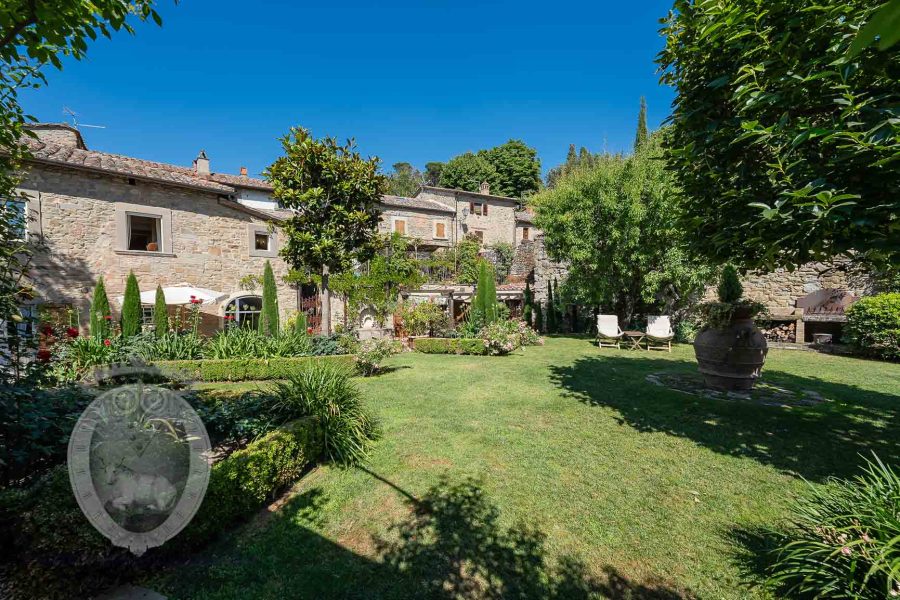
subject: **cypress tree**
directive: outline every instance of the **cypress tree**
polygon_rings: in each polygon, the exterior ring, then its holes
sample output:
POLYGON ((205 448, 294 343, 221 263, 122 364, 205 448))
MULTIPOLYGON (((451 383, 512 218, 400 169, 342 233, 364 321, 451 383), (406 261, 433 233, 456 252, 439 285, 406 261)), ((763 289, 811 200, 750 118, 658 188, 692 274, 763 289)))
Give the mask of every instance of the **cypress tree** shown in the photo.
POLYGON ((132 270, 126 280, 126 284, 120 320, 121 333, 123 337, 130 337, 138 334, 141 330, 142 315, 139 286, 137 279, 132 270))
POLYGON ((554 320, 557 331, 558 332, 562 330, 563 320, 563 314, 561 298, 558 287, 558 279, 554 277, 553 284, 553 290, 554 304, 553 308, 554 314, 554 320))
POLYGON ((526 287, 524 291, 524 297, 523 301, 524 305, 523 310, 523 318, 526 323, 530 326, 532 325, 532 304, 533 300, 529 282, 526 282, 526 287))
POLYGON ((499 316, 498 311, 498 304, 496 290, 496 284, 495 275, 493 269, 490 265, 486 265, 486 272, 487 288, 485 298, 485 306, 486 312, 485 325, 490 324, 497 320, 499 316))
POLYGON ((634 146, 634 150, 637 151, 642 144, 648 139, 648 133, 646 117, 647 106, 645 97, 642 96, 640 100, 640 108, 638 118, 638 122, 634 146))
POLYGON ((547 318, 547 329, 548 333, 556 333, 556 324, 552 281, 548 281, 547 318))
POLYGON ((541 332, 543 329, 543 316, 542 305, 539 301, 534 307, 535 327, 536 331, 541 332))
POLYGON ((109 337, 110 328, 109 321, 106 317, 111 315, 108 298, 105 289, 104 279, 100 276, 94 290, 90 312, 90 332, 92 336, 98 339, 104 339, 109 337))
POLYGON ((160 337, 166 334, 169 328, 168 317, 168 311, 162 286, 158 285, 156 291, 155 303, 153 315, 154 331, 156 337, 160 337))
POLYGON ((276 284, 270 261, 266 260, 263 277, 262 304, 259 325, 259 332, 265 334, 274 336, 278 334, 279 328, 279 313, 276 284))

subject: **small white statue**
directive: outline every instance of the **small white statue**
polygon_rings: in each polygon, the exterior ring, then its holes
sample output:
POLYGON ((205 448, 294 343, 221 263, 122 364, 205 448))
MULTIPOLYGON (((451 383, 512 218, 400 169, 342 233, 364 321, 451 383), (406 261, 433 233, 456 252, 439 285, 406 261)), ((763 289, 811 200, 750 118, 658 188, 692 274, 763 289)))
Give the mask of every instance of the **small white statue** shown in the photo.
POLYGON ((173 504, 177 494, 176 488, 163 475, 152 475, 137 473, 125 468, 118 468, 114 466, 106 466, 107 483, 112 486, 111 500, 113 507, 119 510, 142 507, 155 509, 161 512, 169 509, 173 504))

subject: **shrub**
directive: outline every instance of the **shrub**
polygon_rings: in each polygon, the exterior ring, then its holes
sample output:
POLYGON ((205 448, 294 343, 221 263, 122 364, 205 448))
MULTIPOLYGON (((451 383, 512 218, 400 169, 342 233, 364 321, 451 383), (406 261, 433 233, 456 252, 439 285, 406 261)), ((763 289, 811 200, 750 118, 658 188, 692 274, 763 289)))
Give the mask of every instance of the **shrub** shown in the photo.
POLYGON ((302 474, 304 468, 323 454, 323 433, 315 419, 299 419, 278 428, 213 465, 206 496, 196 515, 183 531, 161 548, 153 550, 140 560, 124 550, 114 547, 87 522, 73 495, 67 471, 63 465, 54 469, 27 491, 0 491, 0 523, 5 527, 0 532, 10 543, 3 548, 7 558, 19 562, 11 571, 10 587, 3 589, 14 597, 87 597, 144 564, 152 566, 152 561, 161 554, 197 546, 221 532, 225 526, 239 518, 251 515, 283 488, 302 474))
POLYGON ((401 313, 403 325, 409 335, 417 336, 424 335, 434 336, 443 334, 450 329, 450 317, 443 307, 433 302, 429 301, 419 303, 408 308, 403 306, 401 313))
POLYGON ((151 335, 144 335, 135 340, 132 351, 141 358, 148 361, 157 360, 189 360, 201 358, 205 351, 206 342, 198 336, 192 333, 179 333, 172 330, 157 337, 155 333, 151 335))
POLYGON ((775 555, 770 581, 784 596, 878 599, 900 595, 900 517, 897 510, 900 493, 900 477, 876 457, 874 462, 868 461, 863 474, 852 480, 832 480, 825 486, 809 486, 806 493, 793 501, 791 529, 787 535, 776 533, 780 543, 775 555))
POLYGON ((358 347, 358 342, 352 334, 346 333, 334 333, 327 335, 317 335, 312 337, 312 345, 311 354, 317 356, 322 356, 348 354, 355 352, 358 347))
POLYGON ((94 290, 90 310, 90 333, 92 337, 99 339, 106 339, 110 337, 111 333, 111 312, 103 278, 104 277, 100 276, 94 290))
POLYGON ((416 340, 414 346, 414 350, 419 352, 431 354, 453 354, 482 355, 487 354, 485 343, 482 339, 470 338, 422 338, 416 340))
POLYGON ((244 327, 227 327, 224 331, 217 332, 209 341, 204 352, 204 358, 221 359, 248 358, 277 358, 303 356, 307 356, 313 353, 313 344, 308 336, 304 333, 299 333, 288 327, 279 333, 268 335, 261 333, 257 330, 244 327))
POLYGON ((886 293, 862 298, 851 306, 847 311, 847 323, 845 329, 846 339, 860 354, 890 360, 900 359, 900 293, 886 293))
POLYGON ((370 376, 380 372, 381 366, 381 362, 399 351, 397 343, 389 339, 373 339, 362 343, 355 357, 357 371, 364 376, 370 376))
POLYGON ((132 270, 127 277, 120 320, 121 334, 125 337, 129 337, 137 334, 141 332, 142 322, 142 314, 139 285, 136 277, 132 270))
POLYGON ((719 301, 723 303, 733 303, 740 299, 743 294, 743 289, 737 269, 732 265, 729 264, 724 267, 720 277, 720 282, 717 289, 719 301))
POLYGON ((345 466, 361 463, 366 459, 370 446, 378 437, 377 424, 364 406, 362 394, 351 379, 350 372, 346 367, 323 361, 310 363, 290 376, 287 381, 276 385, 275 395, 279 400, 268 409, 275 418, 288 419, 309 416, 317 418, 324 433, 324 452, 327 457, 337 463, 345 466))
POLYGON ((153 329, 154 333, 158 338, 169 332, 168 308, 165 301, 164 293, 162 288, 159 284, 156 290, 153 317, 153 329))
POLYGON ((480 333, 480 336, 484 341, 488 354, 493 355, 504 355, 509 353, 516 349, 520 344, 520 333, 517 325, 515 321, 496 321, 486 326, 480 333))
POLYGON ((277 335, 279 331, 279 312, 276 283, 270 261, 267 260, 264 267, 262 305, 259 322, 259 330, 261 334, 277 335))
POLYGON ((353 355, 316 356, 263 359, 210 359, 177 361, 157 361, 152 364, 160 369, 164 375, 180 379, 214 382, 219 381, 244 381, 286 379, 308 364, 326 362, 352 367, 353 355))

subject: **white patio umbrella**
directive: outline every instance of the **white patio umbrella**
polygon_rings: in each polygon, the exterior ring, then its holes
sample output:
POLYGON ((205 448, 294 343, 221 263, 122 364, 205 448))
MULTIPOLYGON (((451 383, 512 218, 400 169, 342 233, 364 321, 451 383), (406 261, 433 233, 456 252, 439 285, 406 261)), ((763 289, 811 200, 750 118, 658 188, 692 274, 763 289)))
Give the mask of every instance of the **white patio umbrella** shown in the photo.
MULTIPOLYGON (((204 288, 193 287, 187 284, 180 284, 162 288, 165 299, 167 305, 183 305, 190 304, 192 298, 201 300, 201 305, 210 305, 218 302, 227 297, 226 293, 216 291, 204 288)), ((140 298, 141 304, 155 304, 156 289, 141 292, 140 298)), ((124 301, 124 296, 118 296, 117 300, 121 306, 124 301)))

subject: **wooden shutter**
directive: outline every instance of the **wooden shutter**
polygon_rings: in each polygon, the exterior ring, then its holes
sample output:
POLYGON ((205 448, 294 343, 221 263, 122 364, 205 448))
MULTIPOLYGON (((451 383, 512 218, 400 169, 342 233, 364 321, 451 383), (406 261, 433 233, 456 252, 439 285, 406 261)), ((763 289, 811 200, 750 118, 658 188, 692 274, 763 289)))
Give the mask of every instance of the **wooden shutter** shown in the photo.
POLYGON ((405 230, 405 224, 406 224, 405 220, 396 220, 394 223, 394 231, 401 235, 405 235, 406 231, 405 230))
POLYGON ((439 221, 436 225, 436 237, 442 239, 446 237, 445 224, 439 221))
POLYGON ((487 203, 483 203, 482 207, 482 214, 485 216, 489 215, 488 214, 488 205, 487 203))

